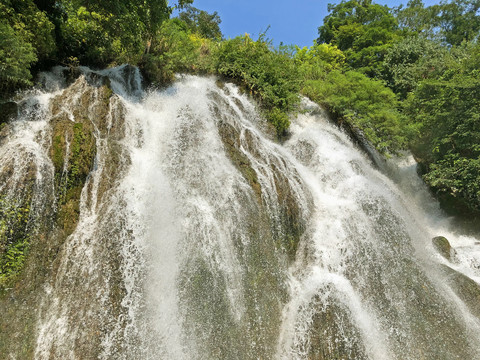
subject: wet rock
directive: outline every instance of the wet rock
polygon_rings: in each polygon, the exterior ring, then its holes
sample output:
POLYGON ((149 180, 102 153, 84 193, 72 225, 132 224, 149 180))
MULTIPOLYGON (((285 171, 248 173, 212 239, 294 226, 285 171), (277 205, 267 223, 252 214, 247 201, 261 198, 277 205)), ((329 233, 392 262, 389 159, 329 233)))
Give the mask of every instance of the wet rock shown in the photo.
POLYGON ((0 129, 2 128, 3 124, 11 120, 17 116, 18 112, 18 104, 12 101, 9 101, 4 103, 0 103, 0 129))
POLYGON ((446 259, 450 261, 454 259, 456 253, 454 249, 451 246, 449 242, 445 237, 441 236, 437 236, 432 239, 432 242, 436 250, 446 259))
POLYGON ((446 273, 447 277, 447 282, 467 306, 471 313, 480 319, 480 285, 465 275, 445 265, 442 265, 442 270, 446 273))
POLYGON ((72 67, 65 68, 63 71, 63 75, 65 79, 67 85, 70 85, 74 83, 82 74, 82 73, 79 67, 77 66, 70 66, 72 67))
POLYGON ((350 320, 351 316, 348 310, 336 299, 327 305, 322 304, 317 306, 318 312, 316 312, 312 319, 312 327, 310 330, 310 340, 306 345, 308 349, 304 349, 308 354, 308 360, 359 359, 368 359, 364 345, 360 342, 361 336, 360 332, 350 320))
POLYGON ((111 82, 110 78, 106 75, 104 75, 94 72, 89 72, 84 75, 88 84, 95 87, 99 87, 106 86, 111 89, 111 82))
POLYGON ((128 88, 133 92, 141 90, 137 88, 136 79, 137 68, 131 65, 127 64, 127 65, 123 67, 122 72, 123 80, 124 78, 128 88))
POLYGON ((254 191, 260 204, 262 202, 261 193, 261 188, 255 171, 252 167, 248 158, 240 151, 240 135, 236 129, 231 125, 225 122, 221 122, 218 126, 220 137, 225 147, 226 153, 227 155, 235 166, 242 174, 254 191))
MULTIPOLYGON (((110 137, 113 141, 124 137, 123 121, 124 111, 121 106, 116 106, 114 111, 110 113, 111 107, 110 100, 113 93, 107 85, 101 87, 91 86, 88 80, 79 79, 60 95, 53 99, 51 108, 53 117, 51 121, 52 125, 52 139, 50 151, 50 156, 55 168, 56 189, 58 198, 58 223, 68 236, 76 227, 80 211, 79 206, 81 193, 87 178, 94 165, 94 161, 97 150, 96 145, 96 137, 104 139, 110 137)), ((100 191, 98 195, 101 198, 115 176, 104 176, 99 187, 100 191)), ((108 170, 121 169, 118 165, 121 150, 117 149, 111 156, 113 167, 108 166, 108 170)), ((97 77, 96 81, 104 82, 103 77, 97 77)))

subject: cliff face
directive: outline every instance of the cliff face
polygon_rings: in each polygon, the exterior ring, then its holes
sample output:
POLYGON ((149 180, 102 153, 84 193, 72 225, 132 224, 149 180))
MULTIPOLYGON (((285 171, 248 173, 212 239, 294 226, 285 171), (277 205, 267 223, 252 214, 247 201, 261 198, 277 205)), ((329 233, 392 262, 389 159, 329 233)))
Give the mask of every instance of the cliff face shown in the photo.
POLYGON ((409 194, 373 167, 368 157, 352 144, 346 134, 331 125, 320 110, 308 102, 292 125, 291 139, 280 145, 271 139, 269 125, 259 116, 254 104, 232 84, 221 84, 213 80, 187 76, 165 91, 142 92, 139 70, 128 66, 96 72, 84 68, 72 78, 57 70, 43 76, 44 90, 27 96, 15 106, 16 120, 7 122, 0 130, 0 308, 5 309, 0 320, 0 358, 37 359, 362 359, 478 359, 478 283, 455 270, 462 270, 462 249, 447 265, 429 242, 435 230, 418 206, 407 206, 409 194))
MULTIPOLYGON (((65 90, 28 97, 19 104, 19 120, 6 124, 2 130, 2 164, 0 175, 2 182, 1 193, 4 229, 1 238, 3 250, 0 254, 2 262, 2 308, 7 309, 1 320, 0 354, 16 354, 20 358, 32 358, 35 347, 40 306, 44 300, 46 287, 55 285, 65 255, 64 241, 77 229, 81 211, 90 211, 98 204, 102 204, 102 199, 122 170, 118 163, 118 144, 124 136, 123 105, 114 97, 107 78, 96 78, 90 74, 78 78, 65 90), (105 160, 105 154, 110 154, 109 166, 103 169, 100 183, 96 187, 96 193, 92 194, 93 184, 89 178, 97 165, 98 159, 105 160)), ((86 358, 94 358, 91 344, 98 338, 90 337, 87 348, 80 348, 86 358)), ((79 318, 70 321, 86 321, 82 315, 78 314, 79 318)), ((88 292, 81 295, 90 302, 88 292)), ((77 285, 71 283, 62 285, 66 288, 77 285)), ((115 299, 114 306, 118 306, 119 299, 115 299)))

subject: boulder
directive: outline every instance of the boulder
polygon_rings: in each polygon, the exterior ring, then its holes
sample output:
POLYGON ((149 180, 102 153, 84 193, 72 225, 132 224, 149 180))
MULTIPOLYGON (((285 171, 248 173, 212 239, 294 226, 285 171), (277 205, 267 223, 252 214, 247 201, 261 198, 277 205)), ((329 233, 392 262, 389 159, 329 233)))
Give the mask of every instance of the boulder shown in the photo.
POLYGON ((441 236, 437 236, 432 239, 432 242, 436 250, 446 259, 450 261, 452 261, 454 258, 456 254, 455 250, 452 248, 449 242, 445 237, 441 236))

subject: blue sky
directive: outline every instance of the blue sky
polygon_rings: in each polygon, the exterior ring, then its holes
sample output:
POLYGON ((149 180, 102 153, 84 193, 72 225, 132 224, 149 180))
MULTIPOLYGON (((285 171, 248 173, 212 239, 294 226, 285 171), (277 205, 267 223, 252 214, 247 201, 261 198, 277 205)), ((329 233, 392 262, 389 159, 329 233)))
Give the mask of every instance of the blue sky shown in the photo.
MULTIPOLYGON (((274 44, 278 45, 281 41, 285 44, 296 44, 300 46, 311 46, 318 35, 317 29, 322 23, 324 18, 327 14, 327 4, 340 2, 333 0, 278 0, 274 1, 268 0, 194 0, 193 6, 210 13, 217 11, 222 21, 220 25, 222 32, 227 39, 246 33, 250 34, 255 40, 270 24, 270 28, 267 33, 267 37, 274 40, 274 44)), ((392 6, 397 6, 408 1, 392 0, 376 0, 375 2, 392 6)), ((440 1, 430 0, 424 0, 425 4, 430 5, 440 1)))

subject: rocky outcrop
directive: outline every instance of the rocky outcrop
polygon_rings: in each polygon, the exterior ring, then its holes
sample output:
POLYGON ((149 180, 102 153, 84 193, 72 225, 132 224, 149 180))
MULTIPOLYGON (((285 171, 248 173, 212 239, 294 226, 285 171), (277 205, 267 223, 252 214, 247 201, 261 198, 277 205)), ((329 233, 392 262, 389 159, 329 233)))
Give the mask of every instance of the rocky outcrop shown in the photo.
POLYGON ((307 346, 308 360, 341 360, 345 359, 368 360, 365 345, 361 342, 362 337, 360 332, 351 321, 351 315, 347 309, 341 305, 338 300, 331 298, 332 301, 327 304, 322 304, 317 301, 316 308, 319 310, 313 315, 310 333, 310 340, 307 346))
MULTIPOLYGON (((469 277, 455 270, 449 266, 441 264, 441 268, 445 275, 448 284, 466 305, 473 315, 480 319, 480 285, 469 277)), ((437 251, 446 259, 451 262, 455 261, 456 251, 445 237, 441 236, 437 236, 432 239, 432 242, 437 251)))
POLYGON ((476 282, 465 275, 457 271, 446 265, 442 265, 442 269, 446 275, 447 281, 449 285, 466 305, 473 315, 480 319, 480 285, 476 282))
MULTIPOLYGON (((14 208, 24 217, 14 216, 22 222, 8 229, 23 247, 19 248, 15 256, 24 258, 24 263, 16 276, 0 294, 0 307, 6 309, 0 319, 0 353, 5 354, 12 353, 26 359, 33 357, 38 316, 32 309, 38 308, 39 298, 46 280, 53 281, 60 266, 59 260, 65 240, 76 228, 81 210, 82 193, 86 190, 86 197, 91 205, 93 196, 85 186, 91 173, 95 168, 99 142, 103 138, 111 137, 111 141, 101 149, 109 153, 111 159, 96 193, 95 197, 102 198, 122 168, 116 160, 121 154, 116 142, 124 137, 123 120, 124 111, 121 104, 112 97, 113 93, 106 79, 89 79, 79 76, 59 95, 51 100, 48 121, 50 131, 41 135, 47 137, 42 142, 53 166, 53 178, 51 183, 45 178, 44 189, 34 189, 38 170, 33 162, 23 177, 12 176, 14 170, 4 166, 0 178, 8 182, 16 181, 20 184, 25 196, 17 191, 18 197, 24 200, 14 208), (33 214, 40 206, 44 209, 34 227, 27 221, 30 210, 33 214), (46 194, 41 205, 32 203, 32 191, 46 194), (48 196, 50 187, 54 191, 48 196)), ((123 297, 112 292, 112 307, 116 307, 123 297)), ((114 261, 112 266, 118 268, 120 264, 114 261)), ((7 253, 0 251, 0 258, 7 253)))

